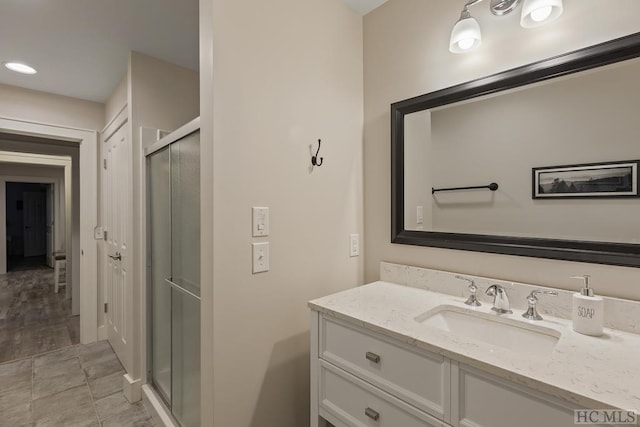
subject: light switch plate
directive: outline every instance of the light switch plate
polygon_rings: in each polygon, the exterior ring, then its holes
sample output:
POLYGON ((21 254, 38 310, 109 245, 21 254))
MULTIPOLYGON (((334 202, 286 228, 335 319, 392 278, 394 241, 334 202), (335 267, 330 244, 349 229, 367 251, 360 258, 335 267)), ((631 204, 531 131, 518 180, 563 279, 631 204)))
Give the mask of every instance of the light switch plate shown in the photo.
POLYGON ((259 243, 252 243, 252 257, 253 261, 252 270, 253 274, 269 271, 269 242, 263 242, 259 243))
POLYGON ((252 207, 252 237, 264 237, 269 235, 269 207, 252 207))

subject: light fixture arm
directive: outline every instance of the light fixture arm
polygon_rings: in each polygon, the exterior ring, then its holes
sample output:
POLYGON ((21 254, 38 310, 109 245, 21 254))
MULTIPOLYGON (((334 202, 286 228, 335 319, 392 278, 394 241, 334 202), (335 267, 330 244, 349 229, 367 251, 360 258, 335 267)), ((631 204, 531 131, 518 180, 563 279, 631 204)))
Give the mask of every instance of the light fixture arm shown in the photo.
POLYGON ((470 7, 483 1, 484 0, 470 0, 465 4, 464 9, 468 9, 470 7))
MULTIPOLYGON (((516 8, 520 4, 521 0, 492 0, 489 8, 492 14, 499 16, 507 15, 516 8)), ((468 13, 468 8, 477 4, 484 0, 468 0, 463 9, 463 14, 466 10, 468 13)))

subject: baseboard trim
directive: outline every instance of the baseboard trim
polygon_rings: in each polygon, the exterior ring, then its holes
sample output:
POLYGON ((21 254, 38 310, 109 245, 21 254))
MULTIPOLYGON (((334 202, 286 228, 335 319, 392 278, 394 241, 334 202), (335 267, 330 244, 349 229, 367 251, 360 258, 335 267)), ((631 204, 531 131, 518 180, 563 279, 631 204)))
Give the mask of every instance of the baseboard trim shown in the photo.
POLYGON ((104 325, 98 327, 98 341, 100 341, 108 339, 106 326, 104 325))
POLYGON ((167 409, 155 392, 147 383, 142 388, 143 399, 148 403, 147 408, 149 410, 154 421, 158 426, 173 427, 177 427, 173 421, 172 418, 167 409))
POLYGON ((134 380, 128 373, 123 376, 123 391, 124 395, 129 402, 132 403, 140 401, 142 396, 141 389, 141 379, 134 380))

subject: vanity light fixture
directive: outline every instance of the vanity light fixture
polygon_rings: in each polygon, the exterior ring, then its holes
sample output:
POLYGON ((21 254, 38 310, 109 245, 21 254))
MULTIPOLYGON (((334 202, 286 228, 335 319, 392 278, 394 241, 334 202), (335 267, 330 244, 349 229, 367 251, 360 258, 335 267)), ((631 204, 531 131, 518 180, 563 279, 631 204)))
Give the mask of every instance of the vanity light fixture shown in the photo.
POLYGON ((521 26, 524 28, 531 28, 543 25, 556 19, 563 13, 563 4, 562 0, 524 0, 521 17, 521 26))
POLYGON ((26 64, 19 62, 4 62, 3 65, 8 69, 15 72, 32 75, 37 73, 36 69, 26 64))
MULTIPOLYGON (((531 28, 543 25, 556 19, 563 13, 563 0, 491 0, 490 7, 492 14, 499 16, 503 16, 508 14, 517 8, 522 1, 523 4, 520 23, 523 28, 531 28)), ((449 46, 449 50, 453 53, 465 53, 471 51, 480 46, 481 42, 481 32, 479 24, 476 19, 471 16, 469 8, 483 0, 468 0, 464 6, 459 19, 452 29, 449 46)))
POLYGON ((479 24, 476 19, 472 17, 468 9, 470 1, 464 8, 459 19, 453 28, 450 39, 450 44, 449 48, 452 53, 462 53, 477 48, 481 43, 481 33, 479 24))

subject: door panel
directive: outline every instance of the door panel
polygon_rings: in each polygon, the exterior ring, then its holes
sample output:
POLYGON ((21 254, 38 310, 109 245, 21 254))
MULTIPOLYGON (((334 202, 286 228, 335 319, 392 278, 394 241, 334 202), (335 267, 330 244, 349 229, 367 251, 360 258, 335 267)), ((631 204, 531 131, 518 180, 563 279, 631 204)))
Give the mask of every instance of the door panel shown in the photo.
POLYGON ((24 256, 26 257, 46 255, 46 193, 42 192, 23 192, 23 215, 24 237, 24 256))
POLYGON ((167 402, 171 402, 171 286, 165 279, 171 278, 171 186, 170 163, 170 149, 166 148, 150 157, 148 174, 149 192, 148 201, 150 210, 149 221, 149 249, 151 262, 149 272, 149 280, 151 291, 151 365, 153 382, 158 390, 167 402))
POLYGON ((132 278, 130 273, 132 264, 130 249, 132 213, 131 204, 131 195, 132 191, 131 180, 131 146, 127 136, 128 124, 124 124, 104 142, 106 167, 103 171, 104 214, 106 235, 105 245, 106 285, 106 296, 107 306, 106 321, 108 340, 127 371, 131 371, 128 354, 128 349, 130 337, 130 309, 132 278))
POLYGON ((173 281, 196 295, 200 295, 200 199, 199 166, 199 133, 189 135, 171 146, 171 264, 171 275, 173 281))
POLYGON ((175 417, 185 427, 200 426, 200 310, 200 233, 200 180, 199 157, 199 132, 190 135, 171 145, 171 280, 188 292, 172 289, 172 410, 175 417))
POLYGON ((182 427, 196 427, 200 425, 200 228, 199 133, 195 132, 150 155, 147 162, 149 271, 148 278, 150 310, 150 337, 149 374, 154 387, 161 394, 174 417, 182 427))
POLYGON ((200 425, 200 301, 192 296, 172 288, 172 397, 171 401, 173 414, 183 427, 195 427, 200 425))

